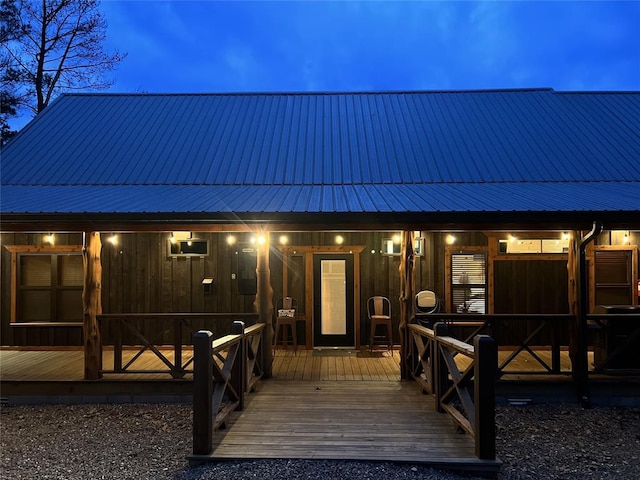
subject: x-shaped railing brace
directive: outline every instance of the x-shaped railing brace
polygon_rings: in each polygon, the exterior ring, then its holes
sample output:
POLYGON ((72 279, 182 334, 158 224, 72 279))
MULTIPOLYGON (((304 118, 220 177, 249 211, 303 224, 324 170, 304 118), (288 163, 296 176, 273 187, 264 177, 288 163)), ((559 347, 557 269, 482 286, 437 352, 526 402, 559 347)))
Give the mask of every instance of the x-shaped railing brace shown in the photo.
POLYGON ((419 361, 416 364, 413 373, 413 375, 416 380, 420 380, 420 385, 429 393, 433 393, 434 389, 433 387, 432 356, 434 342, 429 339, 424 337, 420 334, 412 331, 414 342, 418 352, 418 357, 419 361), (421 375, 424 371, 426 381, 422 381, 421 375))
POLYGON ((471 435, 474 435, 473 425, 475 424, 475 409, 469 389, 474 371, 474 365, 473 361, 462 373, 459 369, 455 361, 453 353, 441 345, 438 348, 440 354, 446 365, 452 381, 452 385, 447 390, 442 393, 440 402, 443 408, 447 410, 457 424, 471 435), (466 417, 452 403, 456 391, 466 417))

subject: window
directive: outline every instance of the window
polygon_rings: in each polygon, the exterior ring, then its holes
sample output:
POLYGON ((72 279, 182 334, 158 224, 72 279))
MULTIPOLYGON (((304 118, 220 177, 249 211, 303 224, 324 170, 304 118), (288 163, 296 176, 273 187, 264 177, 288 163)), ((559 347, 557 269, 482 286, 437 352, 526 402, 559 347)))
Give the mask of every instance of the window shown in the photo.
POLYGON ((564 236, 561 238, 553 238, 531 239, 527 238, 523 239, 518 239, 514 237, 499 240, 499 254, 559 254, 568 252, 569 238, 564 236))
POLYGON ((632 251, 628 250, 595 250, 595 305, 633 305, 633 275, 632 270, 633 260, 632 251))
POLYGON ((81 253, 77 252, 65 252, 63 253, 18 253, 16 260, 15 282, 17 286, 15 301, 15 309, 12 316, 12 322, 81 322, 83 318, 82 307, 83 273, 83 263, 81 253))
POLYGON ((207 240, 195 239, 191 239, 169 241, 169 248, 170 256, 180 257, 187 256, 200 256, 198 257, 208 256, 209 245, 207 240))
POLYGON ((450 280, 451 298, 451 311, 459 313, 475 313, 484 314, 487 310, 487 297, 486 293, 487 263, 485 253, 451 253, 451 276, 450 280))

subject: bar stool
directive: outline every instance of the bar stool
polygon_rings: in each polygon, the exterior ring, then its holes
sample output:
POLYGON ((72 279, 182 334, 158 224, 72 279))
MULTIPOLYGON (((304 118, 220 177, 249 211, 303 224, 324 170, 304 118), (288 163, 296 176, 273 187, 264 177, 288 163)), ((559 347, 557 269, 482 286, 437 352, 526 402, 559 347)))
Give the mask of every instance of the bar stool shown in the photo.
POLYGON ((391 311, 391 305, 390 301, 387 297, 379 296, 373 296, 368 299, 367 304, 367 311, 370 322, 370 330, 369 351, 372 351, 376 340, 380 345, 380 342, 386 343, 389 351, 391 351, 393 346, 392 334, 391 311), (379 326, 384 326, 383 335, 376 336, 376 331, 379 326))
POLYGON ((273 345, 274 351, 279 342, 278 337, 281 336, 280 345, 288 348, 289 342, 287 334, 290 330, 294 352, 297 352, 297 332, 296 328, 297 314, 297 301, 291 297, 286 297, 278 301, 277 313, 273 345))

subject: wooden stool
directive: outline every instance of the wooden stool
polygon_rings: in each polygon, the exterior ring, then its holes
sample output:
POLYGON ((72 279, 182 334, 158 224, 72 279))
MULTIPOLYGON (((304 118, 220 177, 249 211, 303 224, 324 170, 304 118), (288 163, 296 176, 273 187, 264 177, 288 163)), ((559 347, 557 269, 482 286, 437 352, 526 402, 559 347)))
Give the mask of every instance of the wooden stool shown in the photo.
POLYGON ((297 315, 297 302, 292 297, 285 297, 277 304, 277 313, 273 346, 274 350, 278 343, 278 338, 280 334, 282 337, 280 344, 286 347, 289 343, 287 333, 287 325, 291 333, 294 352, 297 352, 297 338, 296 321, 298 320, 297 315))
POLYGON ((274 347, 278 345, 278 337, 280 332, 282 337, 280 345, 287 347, 289 344, 287 333, 287 325, 291 333, 292 339, 292 343, 294 348, 294 352, 297 352, 297 342, 296 319, 295 317, 277 317, 276 321, 274 341, 274 347))
POLYGON ((370 323, 370 330, 369 351, 372 351, 376 341, 381 342, 386 341, 388 350, 391 351, 393 347, 391 315, 391 306, 388 298, 380 296, 375 296, 368 299, 367 306, 367 310, 370 323), (381 324, 384 328, 384 335, 376 336, 376 331, 381 324))
POLYGON ((378 344, 382 345, 386 344, 389 351, 391 351, 393 346, 392 335, 392 330, 391 319, 387 317, 376 318, 374 315, 371 319, 371 329, 369 345, 369 350, 372 351, 374 346, 378 341, 378 344), (376 331, 378 326, 382 326, 385 327, 383 334, 376 336, 376 331))

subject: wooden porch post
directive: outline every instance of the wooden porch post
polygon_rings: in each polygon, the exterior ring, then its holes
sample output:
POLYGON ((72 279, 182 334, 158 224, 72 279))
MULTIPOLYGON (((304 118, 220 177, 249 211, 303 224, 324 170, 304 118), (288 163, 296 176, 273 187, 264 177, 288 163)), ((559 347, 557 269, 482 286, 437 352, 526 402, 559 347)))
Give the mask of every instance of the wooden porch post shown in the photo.
POLYGON ((100 332, 96 316, 102 314, 101 295, 102 282, 101 247, 100 232, 85 232, 85 244, 83 248, 83 262, 84 278, 82 298, 83 302, 83 333, 84 355, 84 379, 89 380, 101 379, 102 357, 100 332))
POLYGON ((575 319, 570 329, 570 340, 569 353, 572 364, 572 376, 577 388, 579 400, 583 407, 590 407, 590 395, 588 369, 588 327, 586 317, 588 310, 588 275, 585 249, 588 244, 594 240, 602 231, 603 227, 602 221, 594 221, 592 230, 579 240, 580 232, 574 231, 572 240, 569 245, 568 263, 569 275, 569 301, 570 313, 575 314, 575 319))
POLYGON ((400 357, 401 379, 409 379, 409 374, 408 357, 410 345, 409 338, 408 325, 413 313, 413 300, 415 287, 413 237, 413 231, 402 231, 401 256, 399 269, 400 279, 400 321, 399 325, 400 347, 400 357))
POLYGON ((272 375, 273 351, 272 353, 273 333, 272 317, 273 313, 273 289, 271 285, 269 261, 270 246, 269 235, 265 234, 265 242, 257 247, 257 266, 256 270, 257 278, 257 291, 254 304, 254 308, 258 316, 258 322, 267 324, 262 338, 263 346, 262 350, 263 354, 262 362, 264 370, 264 377, 269 379, 272 375))
POLYGON ((574 316, 574 319, 569 327, 569 354, 572 364, 572 376, 576 381, 576 369, 574 368, 577 363, 578 351, 578 336, 580 312, 579 271, 578 247, 580 231, 572 231, 568 247, 568 259, 567 263, 568 275, 568 293, 569 313, 574 316))

